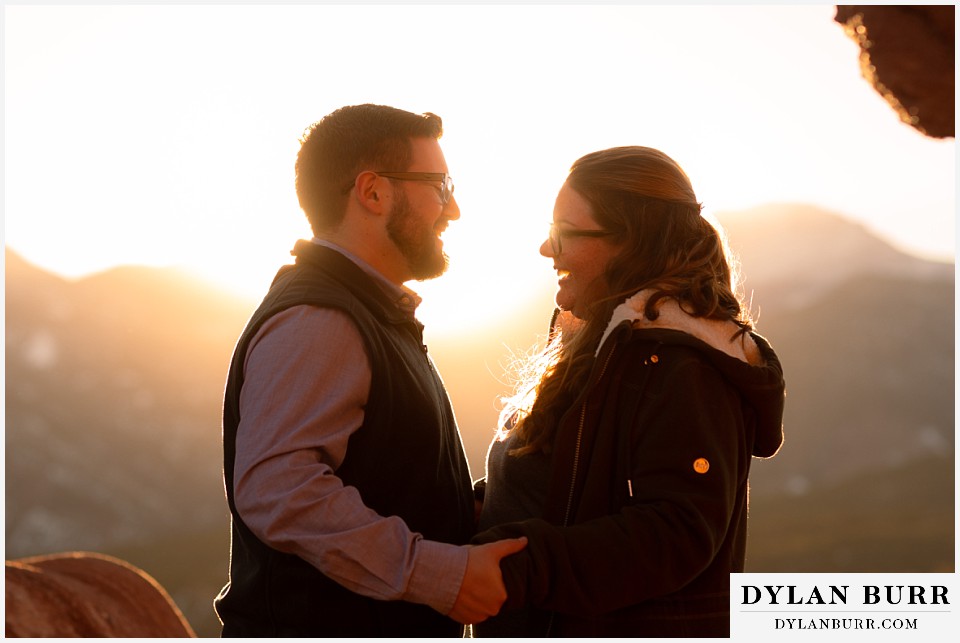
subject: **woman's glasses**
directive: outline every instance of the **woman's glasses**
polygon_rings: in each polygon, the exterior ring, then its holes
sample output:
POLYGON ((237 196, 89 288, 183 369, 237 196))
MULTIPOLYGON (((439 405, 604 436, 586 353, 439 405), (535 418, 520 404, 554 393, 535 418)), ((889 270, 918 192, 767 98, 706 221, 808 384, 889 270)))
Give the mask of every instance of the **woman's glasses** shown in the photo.
POLYGON ((613 234, 613 232, 605 230, 562 229, 555 223, 550 225, 549 232, 549 240, 554 255, 560 255, 562 251, 562 238, 568 238, 585 237, 592 238, 596 238, 608 236, 613 234))

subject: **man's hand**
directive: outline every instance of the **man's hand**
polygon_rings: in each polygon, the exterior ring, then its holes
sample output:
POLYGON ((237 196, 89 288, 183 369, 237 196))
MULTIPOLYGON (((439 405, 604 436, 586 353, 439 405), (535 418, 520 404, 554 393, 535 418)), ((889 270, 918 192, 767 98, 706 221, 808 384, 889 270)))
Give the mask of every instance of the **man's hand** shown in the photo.
POLYGON ((527 541, 526 536, 516 539, 507 539, 476 546, 468 545, 468 559, 466 571, 455 603, 448 616, 463 624, 472 624, 481 622, 498 613, 507 597, 499 564, 502 558, 520 551, 526 547, 527 541))

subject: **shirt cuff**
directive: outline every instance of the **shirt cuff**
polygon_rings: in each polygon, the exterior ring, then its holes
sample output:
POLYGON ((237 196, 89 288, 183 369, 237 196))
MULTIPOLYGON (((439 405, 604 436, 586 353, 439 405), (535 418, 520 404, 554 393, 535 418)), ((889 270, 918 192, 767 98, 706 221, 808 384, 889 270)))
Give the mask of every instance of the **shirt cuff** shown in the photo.
POLYGON ((417 558, 404 599, 410 602, 425 604, 445 615, 452 610, 460 590, 467 566, 468 552, 466 547, 422 539, 418 544, 417 558))

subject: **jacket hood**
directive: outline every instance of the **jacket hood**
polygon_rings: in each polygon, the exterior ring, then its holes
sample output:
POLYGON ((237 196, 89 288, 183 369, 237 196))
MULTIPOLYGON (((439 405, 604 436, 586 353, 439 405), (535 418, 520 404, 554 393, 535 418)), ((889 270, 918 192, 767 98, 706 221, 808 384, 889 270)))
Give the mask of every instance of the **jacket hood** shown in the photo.
POLYGON ((617 328, 629 327, 635 330, 668 331, 656 334, 663 343, 684 344, 699 349, 741 393, 756 413, 757 429, 753 454, 758 457, 769 457, 775 454, 783 441, 782 415, 784 406, 785 390, 782 367, 778 358, 767 340, 754 332, 736 334, 741 329, 736 323, 695 317, 684 310, 675 299, 662 299, 657 308, 659 315, 656 320, 647 320, 643 311, 654 290, 643 290, 628 299, 615 309, 600 342, 598 353, 617 328))

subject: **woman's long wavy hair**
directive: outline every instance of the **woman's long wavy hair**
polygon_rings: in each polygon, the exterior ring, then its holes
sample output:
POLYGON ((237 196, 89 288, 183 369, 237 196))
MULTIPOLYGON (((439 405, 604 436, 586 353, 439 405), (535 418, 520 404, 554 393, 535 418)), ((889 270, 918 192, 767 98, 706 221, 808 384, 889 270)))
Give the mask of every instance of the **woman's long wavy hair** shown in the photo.
POLYGON ((644 313, 649 320, 657 319, 657 303, 665 298, 673 298, 692 316, 737 322, 741 333, 752 328, 748 310, 740 302, 724 242, 716 229, 704 219, 689 178, 675 161, 656 149, 629 145, 586 154, 572 165, 566 183, 590 204, 593 217, 601 228, 611 231, 618 251, 607 265, 601 283, 591 285, 590 292, 600 293, 579 320, 571 320, 569 313, 561 313, 564 322, 552 332, 545 349, 522 366, 516 393, 506 400, 500 424, 517 432, 519 439, 515 453, 550 452, 561 416, 584 394, 598 344, 616 306, 643 289, 652 289, 644 313))

